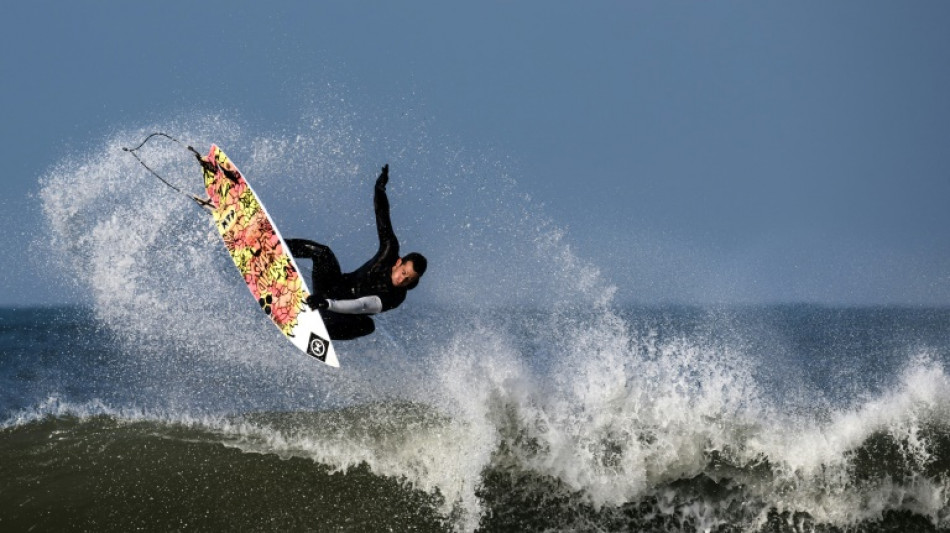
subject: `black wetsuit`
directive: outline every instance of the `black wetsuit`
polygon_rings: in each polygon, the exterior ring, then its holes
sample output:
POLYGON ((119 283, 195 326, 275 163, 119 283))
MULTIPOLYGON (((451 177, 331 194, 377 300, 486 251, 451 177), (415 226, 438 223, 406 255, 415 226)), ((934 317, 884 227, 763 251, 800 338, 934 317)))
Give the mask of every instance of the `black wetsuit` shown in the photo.
POLYGON ((406 298, 407 288, 394 286, 391 281, 392 269, 399 258, 399 244, 392 227, 389 202, 385 189, 388 178, 388 165, 376 181, 374 196, 374 205, 379 242, 379 249, 371 259, 355 271, 343 274, 336 256, 329 247, 310 240, 289 238, 286 242, 293 257, 312 259, 313 265, 311 289, 317 298, 340 301, 355 300, 372 301, 370 305, 362 306, 367 310, 351 311, 347 314, 326 310, 320 311, 332 340, 347 340, 367 335, 375 331, 375 325, 369 315, 390 310, 399 306, 406 298))

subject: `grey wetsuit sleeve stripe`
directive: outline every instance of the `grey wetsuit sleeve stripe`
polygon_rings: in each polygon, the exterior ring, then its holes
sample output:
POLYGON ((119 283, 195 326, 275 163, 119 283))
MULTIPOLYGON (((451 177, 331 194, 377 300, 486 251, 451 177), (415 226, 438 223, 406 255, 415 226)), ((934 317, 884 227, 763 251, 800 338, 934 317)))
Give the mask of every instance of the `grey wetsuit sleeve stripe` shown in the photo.
POLYGON ((373 314, 380 313, 383 309, 382 301, 379 297, 375 296, 367 296, 356 299, 344 300, 328 300, 328 310, 342 314, 373 314))

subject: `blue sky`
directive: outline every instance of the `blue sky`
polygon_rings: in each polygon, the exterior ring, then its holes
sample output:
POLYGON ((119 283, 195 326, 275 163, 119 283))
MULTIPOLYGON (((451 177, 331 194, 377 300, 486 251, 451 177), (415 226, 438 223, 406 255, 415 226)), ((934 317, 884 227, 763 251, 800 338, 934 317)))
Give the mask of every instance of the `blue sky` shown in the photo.
POLYGON ((477 2, 163 2, 159 3, 34 1, 6 5, 0 25, 0 99, 3 103, 0 187, 4 279, 0 305, 51 304, 70 299, 59 274, 22 260, 30 244, 44 239, 37 180, 66 154, 93 150, 114 132, 193 113, 234 113, 250 128, 272 131, 291 130, 327 83, 356 102, 373 102, 375 114, 416 109, 433 131, 456 138, 458 145, 515 161, 517 186, 566 233, 575 252, 599 268, 623 301, 716 303, 807 302, 858 304, 950 305, 950 158, 950 4, 943 2, 477 2))

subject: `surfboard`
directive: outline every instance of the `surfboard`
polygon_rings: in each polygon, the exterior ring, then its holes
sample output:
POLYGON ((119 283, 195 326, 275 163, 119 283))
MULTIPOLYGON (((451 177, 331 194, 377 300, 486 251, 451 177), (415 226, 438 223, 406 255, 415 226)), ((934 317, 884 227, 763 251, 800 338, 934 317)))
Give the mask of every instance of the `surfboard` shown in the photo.
POLYGON ((306 303, 307 297, 311 294, 287 246, 261 201, 243 175, 218 146, 212 145, 207 157, 211 165, 203 166, 204 184, 210 200, 213 220, 232 259, 248 288, 262 310, 293 345, 309 355, 333 367, 339 367, 339 362, 325 325, 318 311, 312 310, 306 303))

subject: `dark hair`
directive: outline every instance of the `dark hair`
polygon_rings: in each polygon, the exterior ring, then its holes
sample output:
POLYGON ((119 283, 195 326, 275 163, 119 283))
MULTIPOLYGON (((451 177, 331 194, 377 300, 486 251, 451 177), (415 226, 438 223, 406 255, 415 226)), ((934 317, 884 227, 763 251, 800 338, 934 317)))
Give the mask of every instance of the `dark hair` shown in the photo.
POLYGON ((407 286, 407 290, 411 290, 417 286, 419 281, 427 268, 427 259, 421 254, 414 252, 405 255, 402 259, 403 263, 411 262, 413 265, 413 269, 416 273, 419 276, 407 286))

